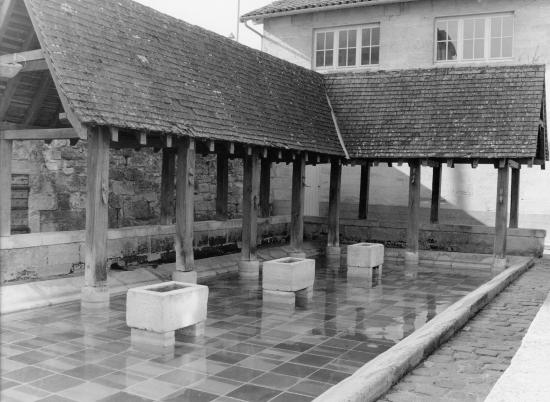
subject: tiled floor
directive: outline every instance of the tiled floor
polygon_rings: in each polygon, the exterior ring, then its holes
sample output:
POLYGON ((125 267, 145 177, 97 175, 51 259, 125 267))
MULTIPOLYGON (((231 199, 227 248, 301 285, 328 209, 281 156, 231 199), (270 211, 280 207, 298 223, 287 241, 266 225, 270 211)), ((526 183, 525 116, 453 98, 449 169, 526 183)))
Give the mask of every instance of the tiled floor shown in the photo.
POLYGON ((373 288, 363 281, 347 280, 345 272, 335 273, 318 267, 313 302, 307 307, 290 312, 278 311, 262 305, 260 285, 256 282, 228 279, 211 281, 206 335, 198 339, 178 337, 175 353, 168 356, 156 356, 130 349, 129 328, 125 324, 125 296, 112 298, 109 314, 104 316, 82 315, 78 302, 3 316, 1 323, 1 401, 139 401, 154 400, 177 401, 294 401, 309 401, 412 332, 456 300, 489 279, 490 272, 468 271, 457 273, 422 270, 416 279, 407 278, 402 270, 385 268, 381 285, 374 279, 373 288))

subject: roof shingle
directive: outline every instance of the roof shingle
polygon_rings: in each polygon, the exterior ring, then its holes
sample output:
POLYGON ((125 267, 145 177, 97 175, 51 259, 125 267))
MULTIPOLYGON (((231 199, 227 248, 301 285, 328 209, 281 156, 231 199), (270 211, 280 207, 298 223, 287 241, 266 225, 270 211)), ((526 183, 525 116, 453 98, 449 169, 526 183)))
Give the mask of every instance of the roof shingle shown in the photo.
POLYGON ((68 100, 72 110, 81 123, 176 134, 189 134, 197 137, 342 155, 326 99, 323 79, 321 75, 240 44, 201 28, 186 23, 129 0, 24 0, 43 49, 52 67, 52 72, 58 88, 68 100))
POLYGON ((279 15, 284 14, 292 14, 298 12, 303 12, 304 10, 317 9, 331 7, 349 7, 367 5, 375 5, 383 1, 386 3, 389 1, 398 2, 416 1, 414 0, 279 0, 245 14, 241 17, 241 21, 244 21, 254 19, 261 19, 269 17, 275 14, 279 15))
POLYGON ((352 158, 404 159, 409 158, 462 158, 466 159, 525 158, 545 158, 548 154, 548 142, 546 134, 542 142, 544 149, 537 147, 544 94, 545 66, 533 65, 516 66, 445 68, 330 74, 326 75, 327 90, 346 146, 352 158))

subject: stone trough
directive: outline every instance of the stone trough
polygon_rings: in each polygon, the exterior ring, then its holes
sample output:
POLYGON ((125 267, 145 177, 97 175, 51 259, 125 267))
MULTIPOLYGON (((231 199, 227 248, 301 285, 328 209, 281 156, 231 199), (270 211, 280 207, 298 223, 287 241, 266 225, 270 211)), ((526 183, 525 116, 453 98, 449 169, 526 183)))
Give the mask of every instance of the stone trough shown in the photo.
POLYGON ((292 307, 296 305, 301 306, 305 306, 312 299, 313 293, 313 287, 315 276, 315 260, 311 259, 291 257, 281 258, 264 262, 263 267, 263 280, 262 284, 264 305, 270 305, 292 307))
POLYGON ((381 278, 384 260, 384 247, 382 244, 374 243, 358 243, 347 246, 347 264, 348 276, 370 278, 372 279, 374 269, 377 269, 378 277, 381 278))
POLYGON ((198 336, 204 334, 204 325, 207 314, 207 306, 209 290, 207 286, 181 282, 170 281, 158 284, 143 286, 129 289, 127 293, 126 316, 127 325, 131 328, 131 341, 134 348, 147 351, 164 352, 173 349, 175 345, 175 331, 179 330, 187 335, 198 336))

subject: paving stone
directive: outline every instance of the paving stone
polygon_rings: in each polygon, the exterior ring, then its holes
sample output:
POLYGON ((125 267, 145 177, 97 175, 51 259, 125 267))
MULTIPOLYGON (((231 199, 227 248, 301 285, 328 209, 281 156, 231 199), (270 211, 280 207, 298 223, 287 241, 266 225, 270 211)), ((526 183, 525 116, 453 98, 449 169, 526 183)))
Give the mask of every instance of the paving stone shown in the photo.
POLYGON ((508 366, 531 322, 550 291, 550 261, 540 259, 533 268, 525 273, 499 295, 450 340, 389 390, 379 401, 386 402, 417 401, 483 401, 502 373, 508 366))

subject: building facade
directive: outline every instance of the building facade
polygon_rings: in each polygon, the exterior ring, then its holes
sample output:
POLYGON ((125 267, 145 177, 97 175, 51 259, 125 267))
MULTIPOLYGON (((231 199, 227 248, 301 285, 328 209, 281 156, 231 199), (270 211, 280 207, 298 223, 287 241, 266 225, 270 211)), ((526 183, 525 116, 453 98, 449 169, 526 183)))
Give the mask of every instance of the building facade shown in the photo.
MULTIPOLYGON (((310 2, 314 6, 306 9, 259 10, 243 17, 263 24, 264 32, 262 50, 318 72, 393 70, 419 68, 528 64, 546 64, 546 88, 550 82, 550 2, 542 0, 417 0, 413 1, 374 1, 315 7, 319 3, 326 4, 331 2, 310 2)), ((443 167, 441 223, 494 225, 496 182, 496 169, 486 164, 473 169, 468 165, 457 165, 453 168, 443 167)), ((408 167, 389 167, 380 165, 371 168, 369 219, 380 220, 406 220, 408 167)), ((532 227, 550 230, 550 173, 537 167, 531 168, 524 167, 521 171, 519 227, 532 227)), ((308 168, 308 189, 306 213, 325 215, 328 202, 328 167, 308 168)), ((358 207, 360 167, 346 166, 343 172, 342 191, 343 217, 356 217, 358 207)), ((431 169, 425 169, 422 178, 422 198, 423 216, 428 220, 431 191, 431 169)), ((546 108, 549 103, 547 93, 546 108)))

